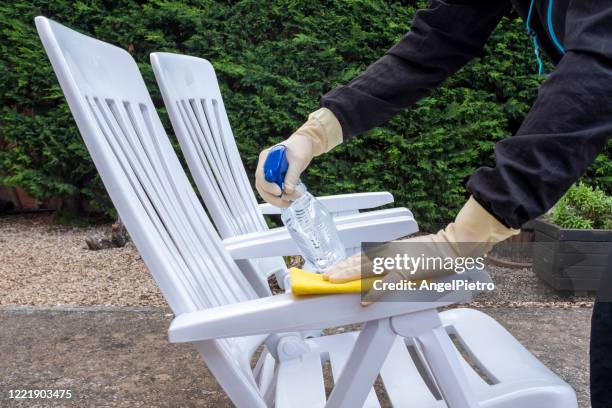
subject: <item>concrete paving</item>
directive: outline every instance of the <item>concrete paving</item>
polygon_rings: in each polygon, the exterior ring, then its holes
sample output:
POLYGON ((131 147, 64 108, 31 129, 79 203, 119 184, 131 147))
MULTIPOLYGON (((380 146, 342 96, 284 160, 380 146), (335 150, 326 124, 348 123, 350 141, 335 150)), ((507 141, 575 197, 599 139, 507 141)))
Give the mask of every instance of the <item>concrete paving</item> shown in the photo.
MULTIPOLYGON (((231 407, 231 403, 191 346, 169 344, 166 339, 166 330, 173 315, 162 309, 92 308, 57 309, 13 307, 0 307, 0 406, 28 406, 163 407, 231 407), (72 400, 29 400, 17 401, 8 399, 8 389, 70 389, 73 395, 72 400)), ((495 318, 545 364, 571 384, 577 390, 581 408, 588 408, 588 332, 591 311, 587 308, 485 308, 481 309, 495 318)))

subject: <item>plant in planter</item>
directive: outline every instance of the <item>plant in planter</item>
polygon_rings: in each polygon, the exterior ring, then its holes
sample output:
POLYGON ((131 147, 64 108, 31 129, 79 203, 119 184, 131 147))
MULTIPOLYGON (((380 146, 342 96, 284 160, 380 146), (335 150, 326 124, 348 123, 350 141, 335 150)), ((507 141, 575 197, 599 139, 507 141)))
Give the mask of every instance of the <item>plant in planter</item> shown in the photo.
POLYGON ((575 229, 612 229, 612 196, 607 196, 603 191, 581 183, 573 186, 555 206, 552 210, 551 217, 552 222, 562 228, 575 229))
POLYGON ((603 272, 609 267, 609 259, 612 248, 612 197, 607 195, 601 190, 579 182, 571 188, 554 207, 548 216, 529 222, 525 227, 534 229, 535 235, 533 268, 535 273, 555 289, 583 292, 597 289, 603 272))

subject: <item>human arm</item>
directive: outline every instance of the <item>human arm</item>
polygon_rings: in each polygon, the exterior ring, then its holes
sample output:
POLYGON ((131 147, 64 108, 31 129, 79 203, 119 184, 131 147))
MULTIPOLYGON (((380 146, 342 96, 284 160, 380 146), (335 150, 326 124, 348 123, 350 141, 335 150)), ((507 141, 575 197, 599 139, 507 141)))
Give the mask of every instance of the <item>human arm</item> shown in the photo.
POLYGON ((515 136, 497 142, 495 149, 496 166, 479 168, 470 179, 467 186, 477 201, 506 225, 515 228, 549 210, 584 172, 604 148, 612 132, 612 41, 611 32, 612 9, 610 1, 583 3, 574 1, 567 12, 565 32, 563 40, 566 51, 555 69, 541 86, 534 104, 515 136))
POLYGON ((417 12, 410 32, 406 35, 380 59, 374 63, 364 72, 348 84, 325 95, 321 101, 322 108, 312 114, 304 125, 282 144, 287 146, 287 156, 290 167, 285 180, 289 181, 284 189, 266 181, 263 174, 263 164, 267 157, 268 149, 262 150, 256 172, 256 187, 262 198, 271 204, 282 207, 288 206, 297 180, 314 156, 326 152, 344 140, 383 123, 396 113, 408 107, 427 94, 448 76, 460 68, 480 52, 486 40, 503 15, 509 8, 509 0, 500 0, 491 2, 477 1, 446 1, 434 0, 429 8, 417 12))
POLYGON ((347 84, 327 93, 321 100, 321 106, 330 109, 341 123, 343 140, 347 140, 358 134, 369 130, 383 123, 399 112, 409 107, 428 94, 448 77, 480 53, 489 36, 510 6, 509 1, 444 1, 434 0, 430 7, 417 12, 410 31, 381 58, 368 67, 365 71, 347 84))

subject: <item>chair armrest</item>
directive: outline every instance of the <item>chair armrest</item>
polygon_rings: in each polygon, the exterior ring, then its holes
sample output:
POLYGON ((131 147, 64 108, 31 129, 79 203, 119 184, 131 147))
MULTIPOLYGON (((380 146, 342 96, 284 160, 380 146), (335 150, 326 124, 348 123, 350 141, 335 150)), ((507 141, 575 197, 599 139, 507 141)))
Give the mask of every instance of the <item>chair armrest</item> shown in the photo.
MULTIPOLYGON (((397 217, 353 222, 344 222, 337 224, 339 235, 345 248, 351 248, 360 246, 362 242, 386 242, 394 240, 418 231, 418 227, 413 217, 408 216, 397 217)), ((287 256, 299 254, 299 250, 285 227, 280 227, 266 231, 251 233, 225 239, 223 243, 234 259, 245 259, 278 256, 287 256)))
POLYGON ((275 206, 268 203, 262 203, 257 205, 259 209, 263 215, 280 215, 280 208, 275 206))
MULTIPOLYGON (((447 306, 454 303, 470 301, 473 293, 469 291, 447 292, 438 299, 433 300, 429 292, 414 292, 398 301, 379 301, 367 307, 360 306, 361 294, 346 294, 296 297, 289 293, 246 301, 205 310, 181 314, 174 319, 169 328, 169 338, 171 342, 188 342, 233 337, 298 331, 305 331, 354 324, 447 306)), ((490 276, 484 271, 468 271, 463 274, 448 276, 435 281, 446 282, 456 279, 467 279, 471 281, 490 282, 490 276)))
POLYGON ((379 302, 364 308, 360 304, 361 294, 345 294, 301 297, 299 298, 287 293, 219 307, 211 309, 181 314, 172 321, 169 331, 169 342, 189 342, 223 338, 298 331, 318 330, 322 328, 353 324, 445 306, 451 302, 379 302))
POLYGON ((396 207, 398 208, 393 208, 378 210, 374 210, 366 212, 346 215, 340 215, 333 218, 337 226, 338 225, 346 223, 351 223, 360 221, 379 220, 387 218, 406 217, 413 217, 412 212, 408 209, 404 207, 396 207))
MULTIPOLYGON (((331 213, 353 211, 374 208, 388 204, 393 203, 394 199, 392 194, 388 192, 368 192, 364 193, 354 193, 316 197, 331 213)), ((275 215, 280 214, 280 208, 267 203, 259 204, 260 211, 265 215, 275 215)))

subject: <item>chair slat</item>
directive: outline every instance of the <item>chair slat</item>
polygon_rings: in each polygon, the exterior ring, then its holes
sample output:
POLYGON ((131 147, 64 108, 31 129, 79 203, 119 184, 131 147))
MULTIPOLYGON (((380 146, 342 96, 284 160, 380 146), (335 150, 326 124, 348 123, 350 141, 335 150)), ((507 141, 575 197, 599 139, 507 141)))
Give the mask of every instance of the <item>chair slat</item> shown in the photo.
POLYGON ((218 168, 221 175, 221 189, 228 192, 229 199, 226 204, 242 228, 242 232, 248 231, 249 220, 245 216, 247 212, 244 201, 241 197, 223 150, 223 144, 218 133, 214 117, 208 110, 205 100, 198 100, 198 104, 195 99, 190 99, 196 118, 202 129, 205 141, 209 143, 211 156, 208 159, 218 168))
POLYGON ((254 198, 253 191, 248 179, 233 136, 227 115, 224 108, 220 110, 220 103, 218 99, 212 98, 201 100, 206 112, 213 120, 210 121, 214 130, 212 135, 217 135, 223 150, 224 161, 228 166, 245 210, 245 214, 249 219, 251 225, 261 231, 266 230, 267 226, 258 208, 258 204, 254 198))
MULTIPOLYGON (((184 260, 180 257, 176 248, 167 230, 164 228, 158 213, 148 198, 143 185, 137 176, 124 151, 112 133, 102 113, 100 104, 98 98, 94 98, 86 97, 90 110, 107 142, 121 166, 125 176, 129 181, 146 213, 150 218, 157 232, 161 242, 163 242, 170 256, 167 258, 178 270, 188 268, 184 260)), ((198 307, 202 308, 206 307, 206 303, 193 277, 187 274, 176 274, 185 286, 198 307)))
POLYGON ((211 182, 209 192, 217 202, 224 203, 220 206, 228 217, 229 222, 235 230, 245 233, 234 210, 233 206, 229 205, 233 199, 231 190, 224 188, 226 182, 224 178, 222 170, 214 153, 215 149, 211 144, 205 133, 208 126, 201 126, 192 105, 186 100, 180 100, 178 103, 181 109, 184 127, 191 131, 192 140, 193 144, 197 150, 200 161, 198 168, 198 172, 203 168, 208 177, 211 182))
POLYGON ((114 106, 115 110, 119 110, 116 103, 107 102, 106 104, 99 104, 107 122, 115 130, 115 134, 119 143, 125 150, 127 156, 132 158, 131 163, 135 168, 145 186, 149 198, 165 220, 164 225, 169 232, 171 237, 176 243, 176 249, 182 256, 191 271, 199 290, 205 293, 207 307, 227 303, 218 298, 216 293, 210 290, 202 275, 192 272, 206 268, 205 263, 196 251, 193 232, 185 219, 185 214, 179 210, 176 195, 169 191, 172 187, 172 182, 164 173, 160 159, 155 152, 150 139, 143 137, 146 132, 144 124, 140 116, 134 112, 128 102, 122 103, 125 109, 121 109, 121 113, 117 112, 117 119, 128 117, 129 123, 122 122, 124 133, 120 134, 117 125, 109 115, 111 110, 109 106, 114 106))

